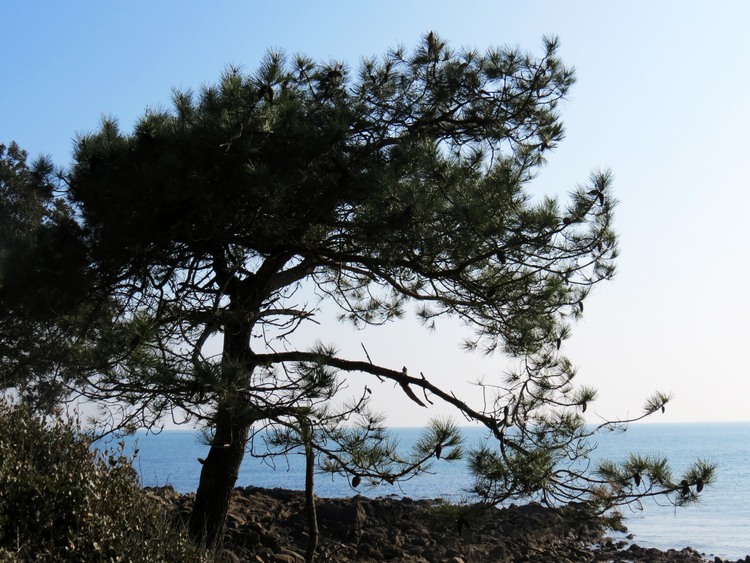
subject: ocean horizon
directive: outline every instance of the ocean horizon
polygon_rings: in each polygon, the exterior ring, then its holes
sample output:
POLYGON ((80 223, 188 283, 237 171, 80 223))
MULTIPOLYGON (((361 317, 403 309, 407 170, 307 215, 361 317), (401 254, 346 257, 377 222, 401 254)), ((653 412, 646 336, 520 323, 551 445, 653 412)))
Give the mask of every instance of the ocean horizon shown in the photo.
MULTIPOLYGON (((668 458, 673 472, 677 475, 698 458, 718 464, 716 484, 705 490, 700 505, 678 508, 668 504, 645 501, 642 510, 624 508, 625 524, 639 546, 663 549, 691 547, 711 558, 740 559, 750 554, 750 468, 747 462, 750 457, 750 422, 654 423, 631 424, 625 432, 604 432, 594 441, 599 445, 590 458, 620 460, 630 453, 663 455, 668 458)), ((139 432, 126 439, 125 454, 130 455, 137 440, 138 453, 133 464, 140 474, 142 487, 172 485, 181 494, 197 490, 201 466, 197 458, 207 456, 208 446, 201 442, 197 430, 164 430, 156 435, 139 432)), ((370 489, 360 486, 355 492, 345 478, 320 475, 316 478, 316 494, 321 497, 349 497, 359 494, 371 497, 388 496, 419 498, 442 498, 456 502, 466 498, 472 482, 464 461, 452 462, 437 461, 432 472, 395 485, 385 485, 370 489)), ((270 461, 246 456, 240 471, 236 486, 253 486, 304 490, 304 462, 301 455, 293 455, 270 461)), ((403 447, 408 447, 418 436, 422 428, 391 428, 403 447)), ((468 448, 486 435, 481 427, 462 427, 468 448)), ((608 534, 619 539, 626 535, 615 532, 608 534)), ((100 449, 111 445, 96 444, 100 449)))

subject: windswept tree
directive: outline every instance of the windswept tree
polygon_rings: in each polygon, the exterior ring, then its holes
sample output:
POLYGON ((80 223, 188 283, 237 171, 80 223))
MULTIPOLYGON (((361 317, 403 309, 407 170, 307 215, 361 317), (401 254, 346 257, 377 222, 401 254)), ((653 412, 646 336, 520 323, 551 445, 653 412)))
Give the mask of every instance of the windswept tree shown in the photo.
MULTIPOLYGON (((117 425, 149 427, 171 413, 207 426, 211 438, 190 523, 194 537, 213 543, 220 533, 251 430, 268 427, 274 447, 302 447, 311 463, 359 482, 390 481, 424 469, 430 459, 460 454, 456 426, 436 420, 410 456, 402 457, 389 446, 380 417, 368 411, 369 388, 347 402, 338 400, 344 378, 365 384, 378 378, 395 382, 419 409, 441 401, 487 428, 493 444, 470 454, 478 491, 489 502, 534 495, 550 501, 595 498, 601 506, 627 502, 646 494, 695 495, 650 463, 637 463, 638 481, 623 468, 590 475, 567 462, 587 454, 582 414, 594 397, 594 390, 573 388, 574 367, 560 350, 593 285, 612 277, 617 246, 611 218, 615 204, 609 172, 595 172, 586 185, 574 187, 566 200, 531 195, 529 184, 564 133, 557 109, 573 82, 573 72, 556 57, 557 41, 547 38, 540 58, 513 49, 455 50, 430 32, 412 54, 398 48, 377 59, 364 59, 356 71, 339 62, 324 64, 271 51, 252 75, 230 67, 216 86, 174 93, 171 111, 147 111, 129 135, 121 133, 114 119, 104 119, 100 131, 78 138, 74 165, 65 179, 70 203, 79 212, 101 307, 114 317, 111 326, 98 329, 75 378, 67 381, 77 395, 119 408, 117 425), (318 342, 294 349, 284 337, 314 319, 319 306, 334 309, 357 327, 385 323, 413 308, 427 327, 440 316, 457 317, 467 325, 465 347, 501 354, 516 367, 504 381, 486 381, 486 401, 476 406, 436 385, 418 369, 375 363, 365 354, 351 359, 318 342), (315 291, 323 302, 307 305, 299 290, 315 291), (209 343, 219 339, 221 352, 211 356, 209 343)), ((710 467, 701 467, 688 485, 710 481, 710 467)), ((656 396, 646 411, 660 410, 668 397, 656 396)))

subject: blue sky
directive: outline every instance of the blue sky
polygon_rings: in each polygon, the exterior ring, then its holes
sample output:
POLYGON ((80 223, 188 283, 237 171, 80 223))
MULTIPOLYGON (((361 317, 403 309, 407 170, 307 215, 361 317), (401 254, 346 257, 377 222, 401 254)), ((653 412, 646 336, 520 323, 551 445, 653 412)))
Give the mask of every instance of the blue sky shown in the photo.
MULTIPOLYGON (((469 1, 464 2, 367 0, 304 2, 208 1, 50 1, 0 3, 0 144, 15 140, 33 156, 49 153, 58 165, 68 165, 74 134, 95 129, 102 115, 115 116, 126 131, 147 107, 169 107, 170 88, 198 88, 202 83, 215 81, 229 62, 253 71, 267 47, 305 53, 319 60, 343 60, 355 67, 361 56, 379 54, 396 45, 414 46, 422 35, 432 29, 455 46, 517 45, 540 55, 543 34, 560 36, 562 60, 576 68, 578 81, 562 110, 567 134, 532 187, 535 193, 565 193, 597 167, 613 169, 619 206, 616 221, 622 251, 615 282, 599 287, 587 302, 586 315, 564 347, 579 370, 578 379, 601 390, 591 417, 635 414, 652 390, 672 391, 676 399, 656 421, 750 420, 748 369, 750 250, 746 239, 750 204, 745 157, 750 120, 750 42, 746 41, 750 2, 649 2, 469 1)), ((357 356, 364 341, 370 353, 432 376, 462 394, 474 392, 462 383, 484 374, 489 380, 505 369, 503 357, 484 359, 464 355, 457 347, 459 327, 446 321, 428 335, 410 321, 402 325, 355 335, 348 327, 325 327, 322 338, 357 356)), ((395 426, 420 425, 428 416, 385 385, 375 405, 391 412, 389 423, 395 426)), ((350 380, 353 391, 365 381, 350 380)))

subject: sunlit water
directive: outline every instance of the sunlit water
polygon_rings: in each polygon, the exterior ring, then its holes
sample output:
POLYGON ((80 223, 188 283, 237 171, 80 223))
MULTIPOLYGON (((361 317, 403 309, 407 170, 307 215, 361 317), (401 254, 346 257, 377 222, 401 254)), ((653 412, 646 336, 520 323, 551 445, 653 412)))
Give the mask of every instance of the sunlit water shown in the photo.
MULTIPOLYGON (((634 542, 644 547, 673 548, 680 549, 690 546, 706 554, 735 559, 750 555, 750 423, 688 423, 684 424, 632 424, 626 433, 602 434, 594 456, 617 460, 624 458, 628 453, 661 454, 667 456, 676 475, 698 457, 719 465, 717 484, 704 492, 702 505, 678 509, 649 502, 643 511, 624 511, 629 532, 635 534, 634 542)), ((157 436, 138 434, 138 455, 135 462, 144 486, 172 484, 176 490, 184 493, 196 491, 201 467, 196 458, 206 456, 208 449, 193 432, 166 431, 157 436)), ((370 496, 396 495, 417 498, 446 498, 461 501, 472 482, 463 463, 439 461, 434 467, 435 473, 418 477, 397 486, 383 486, 367 491, 360 487, 360 493, 370 496)), ((280 487, 300 490, 304 488, 304 465, 300 455, 277 459, 275 468, 260 460, 247 457, 239 473, 238 486, 252 485, 269 488, 280 487)), ((321 475, 316 480, 316 493, 322 497, 346 497, 354 494, 346 479, 321 475)), ((408 446, 419 434, 418 428, 395 429, 403 446, 408 446)), ((466 428, 464 432, 468 444, 477 443, 483 435, 480 429, 466 428)), ((131 452, 133 439, 128 442, 131 452)))

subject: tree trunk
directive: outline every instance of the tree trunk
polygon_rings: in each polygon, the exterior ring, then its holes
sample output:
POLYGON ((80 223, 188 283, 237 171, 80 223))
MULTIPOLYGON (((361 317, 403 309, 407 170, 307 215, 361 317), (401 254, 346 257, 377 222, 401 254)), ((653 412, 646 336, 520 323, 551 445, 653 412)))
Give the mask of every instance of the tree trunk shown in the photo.
MULTIPOLYGON (((211 449, 203 464, 195 503, 190 517, 189 534, 197 543, 212 547, 218 547, 222 540, 231 497, 246 449, 249 432, 254 421, 247 416, 248 399, 246 392, 254 369, 253 354, 250 344, 256 314, 261 304, 253 276, 244 280, 232 279, 227 282, 227 294, 230 299, 228 320, 223 326, 222 376, 225 387, 219 398, 213 421, 215 433, 211 449)), ((220 268, 216 273, 219 278, 224 275, 220 268)))
POLYGON ((210 547, 219 546, 223 536, 231 496, 245 452, 251 423, 234 419, 226 412, 218 412, 214 439, 210 450, 202 469, 194 506, 190 516, 189 527, 190 536, 198 543, 210 547))
POLYGON ((315 563, 315 553, 318 545, 319 533, 316 510, 314 489, 315 455, 311 441, 311 431, 308 427, 302 431, 305 438, 306 479, 305 484, 306 509, 308 524, 308 544, 305 559, 307 563, 315 563))

